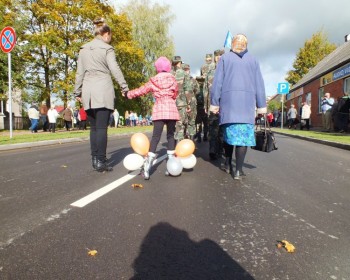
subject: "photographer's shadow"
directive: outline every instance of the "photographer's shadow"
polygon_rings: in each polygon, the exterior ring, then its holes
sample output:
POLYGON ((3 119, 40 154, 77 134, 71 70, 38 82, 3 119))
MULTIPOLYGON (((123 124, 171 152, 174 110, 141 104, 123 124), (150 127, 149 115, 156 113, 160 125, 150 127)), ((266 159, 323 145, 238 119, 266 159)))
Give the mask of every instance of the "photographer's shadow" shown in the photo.
POLYGON ((255 279, 236 262, 217 244, 211 240, 207 239, 197 242, 191 240, 186 231, 178 229, 165 222, 161 222, 151 228, 144 240, 141 246, 139 255, 133 263, 134 275, 131 280, 166 279, 180 279, 184 280, 189 279, 199 279, 203 280, 210 279, 228 279, 232 280, 237 279, 255 279))

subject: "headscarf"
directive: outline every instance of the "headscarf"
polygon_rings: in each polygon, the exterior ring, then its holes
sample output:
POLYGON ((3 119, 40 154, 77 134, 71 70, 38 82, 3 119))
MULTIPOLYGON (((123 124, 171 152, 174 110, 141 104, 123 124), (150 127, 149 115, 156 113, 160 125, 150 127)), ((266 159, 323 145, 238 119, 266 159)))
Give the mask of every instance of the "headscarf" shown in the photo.
POLYGON ((171 62, 165 57, 160 57, 156 60, 155 65, 155 67, 157 71, 157 73, 164 72, 170 72, 171 68, 171 62))

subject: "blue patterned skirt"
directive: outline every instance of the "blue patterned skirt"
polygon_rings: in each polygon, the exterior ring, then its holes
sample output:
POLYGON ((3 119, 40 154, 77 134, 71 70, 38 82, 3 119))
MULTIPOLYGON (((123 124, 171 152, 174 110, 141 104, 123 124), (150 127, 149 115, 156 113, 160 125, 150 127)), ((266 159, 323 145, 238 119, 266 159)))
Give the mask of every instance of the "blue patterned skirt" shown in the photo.
POLYGON ((221 127, 223 127, 224 140, 227 144, 237 146, 254 146, 256 145, 255 141, 254 126, 253 124, 244 124, 228 123, 230 124, 225 124, 221 127))

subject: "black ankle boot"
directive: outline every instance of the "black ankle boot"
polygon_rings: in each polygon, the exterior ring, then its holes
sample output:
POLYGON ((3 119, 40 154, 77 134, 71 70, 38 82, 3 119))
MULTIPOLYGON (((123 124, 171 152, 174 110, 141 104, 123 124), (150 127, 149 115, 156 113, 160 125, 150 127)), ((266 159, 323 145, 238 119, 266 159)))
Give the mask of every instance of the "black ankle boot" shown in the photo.
POLYGON ((97 161, 97 156, 92 156, 92 165, 93 169, 95 169, 96 171, 97 161))
POLYGON ((113 170, 113 168, 108 166, 107 163, 106 159, 102 160, 97 160, 96 165, 96 166, 95 170, 99 172, 108 172, 113 170))

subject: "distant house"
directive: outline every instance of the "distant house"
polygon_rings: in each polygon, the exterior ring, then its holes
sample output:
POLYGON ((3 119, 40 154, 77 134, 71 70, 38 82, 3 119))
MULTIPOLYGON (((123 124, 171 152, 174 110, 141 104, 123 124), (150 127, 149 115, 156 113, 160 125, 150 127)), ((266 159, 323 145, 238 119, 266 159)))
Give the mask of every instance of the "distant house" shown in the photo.
POLYGON ((286 106, 289 108, 291 104, 294 104, 298 112, 302 102, 308 101, 311 105, 311 124, 316 127, 322 126, 321 105, 321 100, 325 93, 328 91, 335 100, 343 96, 344 92, 350 93, 350 37, 348 34, 345 38, 345 43, 340 46, 321 61, 313 68, 297 83, 291 88, 289 93, 287 96, 286 106))

